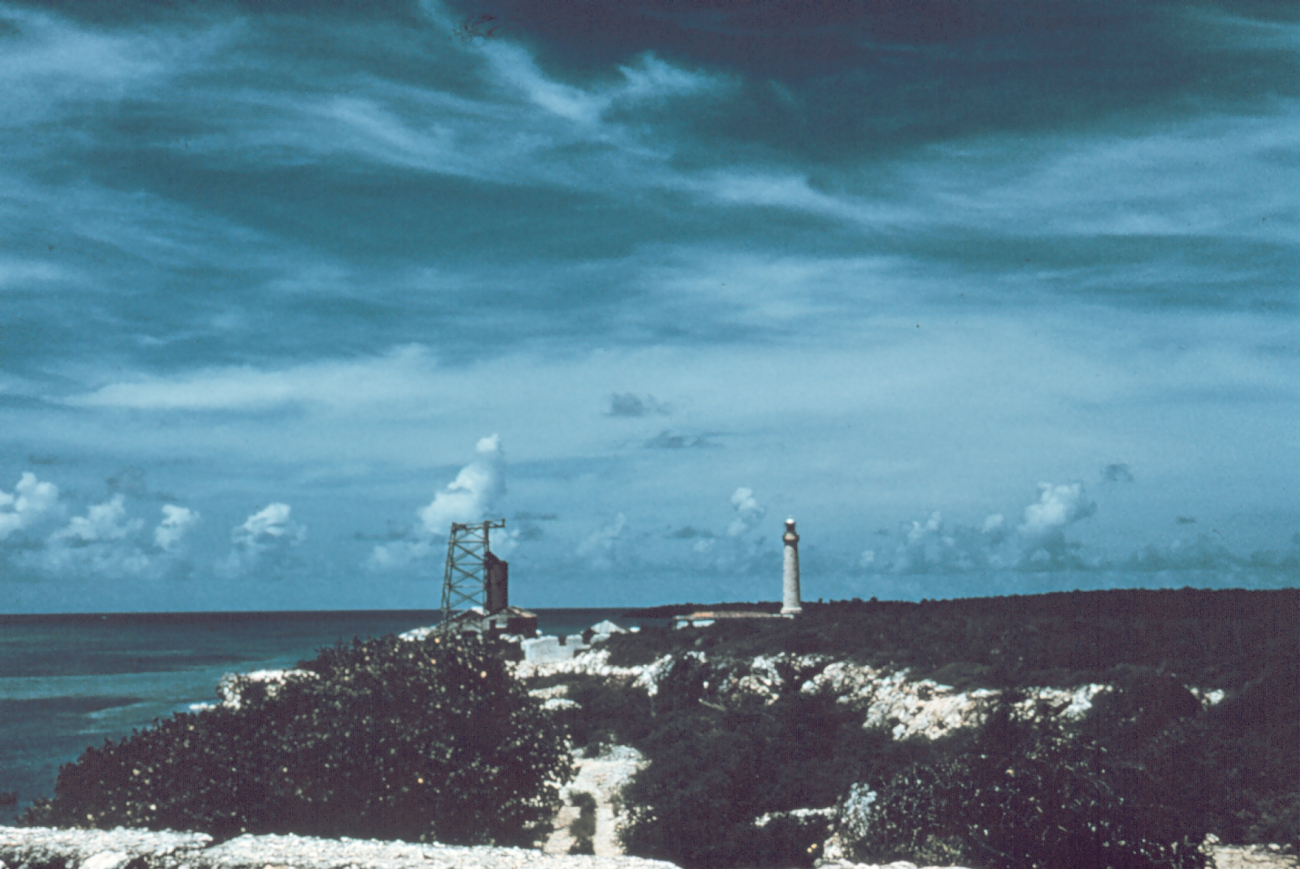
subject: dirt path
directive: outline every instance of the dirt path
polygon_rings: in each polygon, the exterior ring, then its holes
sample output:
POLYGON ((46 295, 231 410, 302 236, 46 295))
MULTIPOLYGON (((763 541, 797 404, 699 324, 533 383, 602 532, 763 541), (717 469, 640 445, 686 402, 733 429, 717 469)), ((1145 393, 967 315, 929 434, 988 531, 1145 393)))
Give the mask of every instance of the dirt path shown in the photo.
POLYGON ((555 830, 542 848, 546 854, 567 854, 578 842, 572 830, 581 817, 580 794, 589 794, 594 801, 594 833, 591 837, 592 850, 596 856, 622 856, 623 850, 618 838, 618 830, 621 819, 621 790, 646 761, 639 752, 629 746, 613 746, 595 758, 577 758, 578 773, 574 781, 564 787, 560 793, 566 803, 557 815, 554 824, 555 830))

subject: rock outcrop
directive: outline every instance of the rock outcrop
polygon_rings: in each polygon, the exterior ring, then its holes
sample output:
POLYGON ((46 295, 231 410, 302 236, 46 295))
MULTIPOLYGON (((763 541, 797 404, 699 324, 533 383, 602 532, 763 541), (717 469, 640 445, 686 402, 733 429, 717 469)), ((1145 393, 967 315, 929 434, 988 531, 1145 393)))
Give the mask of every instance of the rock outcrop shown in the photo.
MULTIPOLYGON (((720 704, 773 703, 781 694, 796 690, 807 694, 828 693, 862 714, 864 728, 886 727, 896 739, 919 737, 935 739, 960 729, 981 725, 999 693, 993 689, 960 690, 929 679, 912 679, 907 669, 878 668, 849 661, 837 661, 825 655, 764 654, 747 660, 710 660, 703 652, 693 651, 674 656, 666 655, 649 664, 632 666, 610 665, 608 650, 593 648, 561 661, 522 661, 514 665, 518 678, 570 675, 588 675, 616 681, 655 696, 660 682, 677 662, 689 659, 708 670, 704 685, 709 701, 720 704)), ((1112 689, 1108 685, 1092 683, 1071 688, 1029 687, 1019 707, 1026 716, 1037 715, 1041 709, 1073 721, 1085 716, 1097 696, 1112 689)))

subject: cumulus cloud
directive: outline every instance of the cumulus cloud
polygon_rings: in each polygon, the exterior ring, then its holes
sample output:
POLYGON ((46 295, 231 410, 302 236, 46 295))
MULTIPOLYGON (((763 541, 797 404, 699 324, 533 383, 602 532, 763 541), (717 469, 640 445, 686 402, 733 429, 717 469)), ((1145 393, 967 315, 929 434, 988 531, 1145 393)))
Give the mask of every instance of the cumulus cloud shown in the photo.
MULTIPOLYGON (((498 434, 479 439, 476 445, 477 458, 460 470, 455 478, 436 494, 429 504, 417 511, 421 525, 372 548, 366 563, 368 569, 382 571, 401 570, 430 556, 436 550, 430 537, 445 537, 449 532, 451 522, 468 523, 483 519, 506 492, 504 452, 498 434)), ((514 550, 520 540, 529 539, 528 534, 514 530, 498 535, 492 543, 493 551, 503 556, 514 550)), ((555 515, 516 514, 516 518, 555 520, 555 515)))
POLYGON ((12 494, 0 490, 0 540, 4 540, 17 531, 28 528, 56 507, 58 502, 58 487, 51 483, 42 482, 31 472, 24 471, 12 494))
POLYGON ((1010 532, 1006 525, 1003 514, 993 514, 986 517, 980 529, 991 545, 997 545, 1007 538, 1010 532))
POLYGON ((306 527, 291 518, 291 507, 285 503, 276 502, 249 516, 244 523, 233 528, 231 532, 232 549, 226 559, 217 565, 218 574, 229 577, 240 575, 259 565, 283 563, 290 549, 301 543, 306 537, 306 527))
POLYGON ((743 535, 765 516, 767 510, 756 498, 752 489, 745 487, 738 487, 731 497, 730 502, 736 513, 727 530, 728 536, 735 537, 743 535))
POLYGON ((941 512, 932 512, 926 519, 904 522, 896 534, 885 534, 889 539, 864 550, 858 557, 857 566, 870 572, 888 572, 904 574, 955 573, 1011 568, 1034 570, 1086 567, 1078 554, 1079 547, 1065 539, 1065 529, 1096 512, 1096 504, 1087 497, 1082 482, 1062 485, 1040 484, 1038 500, 1026 506, 1022 523, 1013 530, 1002 514, 992 514, 976 525, 946 522, 941 512))
POLYGON ((243 524, 234 528, 231 535, 232 543, 242 548, 252 550, 269 547, 282 542, 295 543, 305 538, 306 528, 291 519, 291 507, 287 504, 276 502, 249 516, 243 524))
POLYGON ((1064 533, 1066 528, 1094 514, 1098 505, 1087 496, 1081 481, 1068 484, 1039 483, 1039 500, 1025 508, 1023 522, 1017 530, 1022 543, 1022 567, 1049 567, 1078 566, 1077 546, 1066 541, 1064 533))
POLYGON ((505 461, 499 436, 495 434, 478 440, 476 447, 478 458, 462 468, 455 479, 435 495, 434 500, 418 513, 424 528, 429 534, 446 535, 452 522, 465 523, 483 519, 499 499, 506 494, 505 461))
MULTIPOLYGON (((183 557, 182 538, 198 519, 198 512, 169 503, 163 509, 163 519, 153 532, 154 550, 140 539, 145 521, 130 515, 126 496, 120 491, 105 501, 89 505, 83 514, 76 516, 41 540, 33 540, 15 559, 15 563, 54 577, 73 578, 89 575, 117 579, 157 578, 188 569, 188 563, 183 557)), ((47 501, 55 497, 47 491, 47 501)))
POLYGON ((186 507, 169 504, 164 504, 161 509, 164 517, 154 531, 154 541, 156 546, 165 552, 173 552, 178 551, 184 538, 188 532, 198 521, 200 517, 198 512, 186 507))
POLYGON ((24 554, 20 561, 24 566, 33 567, 57 577, 72 578, 89 575, 113 579, 136 579, 157 575, 163 566, 153 562, 150 557, 131 541, 96 541, 72 546, 66 539, 52 540, 44 549, 24 554))
POLYGON ((521 540, 533 539, 532 535, 526 535, 523 530, 516 528, 512 529, 502 529, 490 536, 490 550, 499 557, 507 558, 516 550, 521 540))
POLYGON ((946 523, 941 513, 935 510, 923 521, 913 520, 903 525, 891 550, 867 549, 858 558, 859 567, 871 571, 911 574, 963 572, 1001 567, 1007 559, 1000 546, 1009 537, 1003 516, 999 514, 989 515, 978 527, 946 523))
POLYGON ((65 528, 55 533, 53 540, 67 540, 77 543, 88 543, 119 540, 138 530, 144 525, 140 519, 128 519, 125 504, 125 497, 121 494, 116 494, 109 501, 90 506, 85 516, 74 517, 65 528))
POLYGON ((732 515, 726 526, 719 530, 693 525, 684 525, 666 533, 664 538, 674 541, 689 542, 689 548, 678 548, 676 557, 684 569, 724 574, 762 572, 764 563, 772 564, 772 545, 776 538, 775 533, 767 537, 754 533, 767 511, 751 488, 742 486, 734 490, 728 500, 732 515))

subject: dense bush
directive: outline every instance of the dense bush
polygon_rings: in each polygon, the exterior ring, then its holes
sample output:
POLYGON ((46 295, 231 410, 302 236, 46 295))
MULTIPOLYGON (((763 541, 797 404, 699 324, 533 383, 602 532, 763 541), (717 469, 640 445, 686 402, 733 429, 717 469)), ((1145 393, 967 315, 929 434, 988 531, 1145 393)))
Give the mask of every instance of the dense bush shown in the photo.
POLYGON ((811 865, 828 833, 826 821, 815 817, 807 820, 778 816, 795 809, 832 807, 859 773, 912 748, 893 743, 887 735, 863 731, 860 717, 828 697, 789 693, 770 704, 724 711, 701 702, 704 671, 690 659, 681 659, 659 684, 649 735, 635 742, 652 762, 636 776, 624 794, 629 816, 621 836, 633 855, 669 860, 688 869, 811 865), (761 828, 754 821, 768 813, 779 815, 761 828))
POLYGON ((555 784, 567 780, 572 768, 560 726, 526 693, 491 649, 472 639, 405 641, 390 637, 328 648, 279 685, 240 680, 240 705, 175 716, 118 742, 91 749, 60 770, 53 800, 37 804, 23 817, 26 824, 109 828, 115 826, 201 830, 222 839, 245 832, 382 838, 461 843, 532 844, 560 805, 555 784))
MULTIPOLYGON (((1090 725, 1104 745, 1142 765, 1155 777, 1170 803, 1186 816, 1195 817, 1225 841, 1286 844, 1300 849, 1300 714, 1300 663, 1293 655, 1263 662, 1263 674, 1220 704, 1200 714, 1169 720, 1161 730, 1139 741, 1134 738, 1146 729, 1139 716, 1115 715, 1116 709, 1101 705, 1090 725)), ((1130 705, 1121 701, 1117 704, 1121 713, 1130 705)))
POLYGON ((1234 688, 1258 676, 1260 662, 1278 654, 1293 656, 1300 643, 1300 589, 1265 590, 1115 590, 914 602, 862 600, 806 604, 799 619, 727 619, 701 630, 644 630, 638 635, 612 638, 611 662, 647 663, 647 648, 657 655, 695 650, 744 658, 777 652, 820 653, 878 663, 912 666, 917 677, 951 665, 966 665, 970 674, 989 667, 984 684, 997 688, 999 671, 1013 670, 1022 677, 1021 685, 1078 683, 1104 678, 1117 665, 1162 668, 1185 684, 1234 688))
POLYGON ((575 748, 584 748, 588 757, 598 754, 610 744, 638 744, 649 734, 652 722, 650 699, 644 691, 631 689, 612 684, 598 677, 580 675, 569 678, 567 696, 576 706, 559 710, 556 714, 557 721, 564 726, 575 748))
POLYGON ((946 759, 911 765, 877 787, 868 799, 857 791, 858 805, 843 813, 848 821, 841 832, 855 858, 875 862, 903 859, 923 863, 963 861, 1001 869, 1070 869, 1082 866, 1117 869, 1199 869, 1207 864, 1199 845, 1208 831, 1198 818, 1190 818, 1168 804, 1155 778, 1138 766, 1116 760, 1092 738, 1068 735, 1052 724, 1017 721, 1009 705, 1001 705, 971 743, 954 742, 946 759))
MULTIPOLYGON (((777 702, 719 706, 708 687, 721 673, 692 654, 679 654, 651 702, 637 695, 637 710, 624 709, 623 720, 635 723, 618 728, 617 698, 600 702, 609 737, 636 744, 652 761, 626 792, 630 818, 623 837, 632 854, 670 860, 688 868, 809 865, 826 830, 815 817, 798 821, 778 813, 830 805, 849 791, 851 782, 872 782, 877 793, 869 817, 850 837, 859 858, 878 862, 899 858, 930 865, 1174 867, 1191 869, 1205 864, 1198 845, 1210 831, 1227 841, 1294 842, 1300 794, 1300 688, 1294 656, 1276 654, 1255 665, 1261 675, 1208 712, 1182 682, 1160 667, 1124 665, 1107 672, 1113 689, 1101 695, 1083 724, 1056 725, 1048 706, 1038 709, 1039 725, 1018 720, 1006 705, 982 729, 939 740, 893 741, 887 732, 863 732, 859 716, 825 698, 797 693, 807 674, 789 673, 777 702), (770 812, 780 820, 759 829, 753 819, 770 812)), ((727 648, 728 641, 701 630, 687 649, 727 648)), ((1020 678, 1015 668, 990 667, 1003 678, 1020 678)))
MULTIPOLYGON (((1194 832, 1214 832, 1227 843, 1285 843, 1300 848, 1300 659, 1300 591, 1182 590, 1086 592, 913 603, 866 601, 806 605, 801 619, 722 620, 704 630, 654 630, 613 638, 610 660, 632 665, 669 653, 679 660, 652 703, 651 735, 627 734, 652 761, 632 789, 640 804, 627 838, 640 855, 665 857, 689 866, 722 865, 729 859, 761 866, 766 854, 780 853, 757 841, 743 846, 753 815, 785 808, 781 800, 728 800, 723 794, 743 785, 751 734, 771 730, 790 698, 758 712, 769 719, 732 727, 727 716, 707 712, 709 668, 684 662, 688 654, 702 651, 715 665, 779 652, 824 654, 878 665, 910 667, 910 678, 928 677, 961 687, 1076 686, 1090 681, 1111 684, 1073 743, 1063 733, 1020 740, 1023 758, 998 769, 971 767, 970 757, 997 756, 961 737, 929 743, 882 743, 855 767, 859 780, 892 785, 881 789, 881 810, 895 798, 912 807, 892 810, 899 820, 917 813, 916 822, 899 821, 897 847, 927 863, 954 862, 968 848, 973 865, 991 864, 973 830, 942 828, 923 819, 941 794, 945 811, 973 798, 968 782, 985 775, 979 801, 996 792, 1013 801, 996 811, 1016 811, 1016 799, 1059 800, 1058 818, 1069 820, 1108 810, 1119 826, 1064 823, 1081 847, 1105 841, 1145 841, 1148 854, 1125 857, 1145 866, 1178 844, 1180 865, 1193 865, 1200 858, 1186 846, 1194 832), (1205 711, 1187 685, 1226 690, 1224 702, 1205 711), (1009 769, 1033 784, 1008 788, 996 778, 1009 769), (1034 758, 1059 757, 1066 767, 1055 773, 1034 758), (690 835, 672 836, 675 822, 690 835)), ((778 754, 762 761, 775 782, 788 777, 778 754)))
POLYGON ((573 796, 573 805, 579 809, 579 816, 569 825, 569 831, 574 840, 568 852, 572 855, 595 855, 593 839, 596 831, 596 803, 594 798, 590 793, 580 792, 573 796))

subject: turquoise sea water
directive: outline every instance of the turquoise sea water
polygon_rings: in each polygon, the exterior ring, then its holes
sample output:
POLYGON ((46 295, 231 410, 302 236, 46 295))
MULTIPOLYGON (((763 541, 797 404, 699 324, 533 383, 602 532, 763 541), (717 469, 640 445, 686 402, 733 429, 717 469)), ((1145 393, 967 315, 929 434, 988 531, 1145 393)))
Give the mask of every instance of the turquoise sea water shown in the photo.
MULTIPOLYGON (((134 729, 216 697, 215 686, 224 673, 287 667, 338 641, 379 636, 437 623, 438 611, 56 615, 0 615, 0 792, 17 791, 18 806, 0 806, 0 825, 12 823, 18 812, 38 796, 51 796, 59 765, 73 760, 87 747, 128 735, 134 729)), ((644 621, 621 618, 622 610, 598 609, 536 609, 542 633, 561 635, 578 632, 606 618, 628 626, 644 621)))

